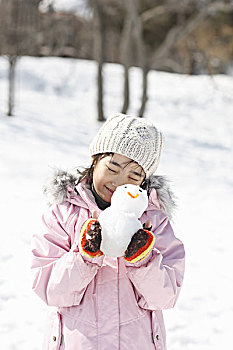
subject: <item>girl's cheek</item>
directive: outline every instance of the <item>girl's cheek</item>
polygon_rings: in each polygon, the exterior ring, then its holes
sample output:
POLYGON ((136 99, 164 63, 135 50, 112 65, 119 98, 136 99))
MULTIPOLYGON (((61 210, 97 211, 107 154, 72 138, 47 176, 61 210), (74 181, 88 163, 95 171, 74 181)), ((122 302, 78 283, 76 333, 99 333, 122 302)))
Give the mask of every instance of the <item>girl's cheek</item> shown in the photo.
POLYGON ((108 179, 112 178, 111 177, 108 171, 104 171, 103 174, 103 176, 104 180, 108 179))

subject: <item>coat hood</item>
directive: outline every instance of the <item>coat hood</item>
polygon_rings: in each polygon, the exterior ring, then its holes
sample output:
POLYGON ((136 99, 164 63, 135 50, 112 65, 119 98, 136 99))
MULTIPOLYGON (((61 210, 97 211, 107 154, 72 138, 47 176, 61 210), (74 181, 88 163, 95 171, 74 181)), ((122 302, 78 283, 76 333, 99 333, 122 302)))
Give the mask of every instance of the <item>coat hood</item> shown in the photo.
MULTIPOLYGON (((51 179, 47 181, 44 187, 44 193, 46 197, 47 201, 49 205, 60 204, 66 200, 70 199, 72 194, 74 194, 75 188, 78 184, 79 176, 77 173, 74 173, 60 169, 56 169, 51 179)), ((149 192, 153 189, 155 189, 157 194, 159 204, 163 213, 170 219, 176 206, 173 192, 170 190, 169 181, 165 176, 152 175, 148 180, 147 178, 143 187, 149 192)))

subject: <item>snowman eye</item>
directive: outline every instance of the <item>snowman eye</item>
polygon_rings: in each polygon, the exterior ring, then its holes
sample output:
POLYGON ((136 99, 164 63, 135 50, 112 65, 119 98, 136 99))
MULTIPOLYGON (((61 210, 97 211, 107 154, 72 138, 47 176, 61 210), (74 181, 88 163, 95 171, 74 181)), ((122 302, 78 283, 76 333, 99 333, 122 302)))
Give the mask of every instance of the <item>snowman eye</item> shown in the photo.
POLYGON ((139 192, 142 192, 141 188, 140 190, 139 188, 139 192))
POLYGON ((124 186, 124 188, 127 188, 127 186, 124 186))

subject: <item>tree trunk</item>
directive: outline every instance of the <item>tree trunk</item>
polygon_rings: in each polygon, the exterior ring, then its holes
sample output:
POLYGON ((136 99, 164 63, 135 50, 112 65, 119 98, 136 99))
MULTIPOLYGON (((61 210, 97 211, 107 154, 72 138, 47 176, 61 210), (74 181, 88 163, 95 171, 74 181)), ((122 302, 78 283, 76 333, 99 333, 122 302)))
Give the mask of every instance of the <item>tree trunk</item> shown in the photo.
POLYGON ((122 35, 120 47, 121 57, 121 61, 124 68, 124 94, 123 96, 124 100, 122 109, 122 113, 126 114, 129 107, 130 99, 129 75, 130 61, 130 50, 131 38, 132 26, 132 22, 130 14, 131 11, 128 7, 128 3, 126 2, 125 1, 126 13, 122 35))
POLYGON ((103 105, 103 76, 102 74, 104 58, 104 32, 103 15, 101 7, 101 5, 98 0, 95 0, 91 3, 93 3, 94 11, 94 56, 98 64, 97 84, 98 96, 97 107, 98 105, 98 121, 103 121, 105 120, 104 116, 103 105))
POLYGON ((141 18, 139 15, 138 10, 138 2, 134 3, 134 10, 135 22, 133 34, 134 34, 136 44, 137 48, 138 61, 140 66, 142 70, 143 79, 142 87, 143 87, 142 91, 141 104, 138 114, 141 117, 143 117, 146 106, 146 103, 148 99, 147 92, 147 86, 148 68, 146 54, 146 50, 143 38, 143 30, 141 18))
POLYGON ((143 116, 147 100, 147 78, 148 72, 144 41, 143 40, 143 33, 141 19, 138 12, 138 0, 129 0, 125 2, 126 15, 122 37, 121 48, 121 59, 124 66, 124 102, 122 110, 123 113, 126 113, 130 103, 129 98, 130 93, 129 80, 129 69, 131 62, 132 47, 131 44, 133 39, 135 44, 137 53, 138 65, 142 68, 143 78, 143 89, 141 101, 141 106, 139 112, 139 116, 143 116))
POLYGON ((122 109, 122 113, 126 114, 129 106, 129 75, 129 67, 125 65, 124 66, 124 101, 122 109))
POLYGON ((8 57, 9 61, 9 79, 8 84, 9 82, 8 95, 8 110, 7 115, 9 116, 13 116, 14 101, 15 83, 15 70, 17 58, 17 56, 10 56, 8 57))
POLYGON ((147 67, 143 67, 143 71, 142 69, 143 75, 143 90, 142 95, 141 106, 138 115, 139 117, 143 117, 145 111, 146 105, 148 98, 147 94, 148 80, 148 69, 147 67))
POLYGON ((102 71, 103 67, 102 63, 98 63, 98 75, 97 79, 98 97, 98 103, 97 101, 98 107, 98 121, 103 121, 105 120, 104 116, 103 107, 103 80, 102 71))

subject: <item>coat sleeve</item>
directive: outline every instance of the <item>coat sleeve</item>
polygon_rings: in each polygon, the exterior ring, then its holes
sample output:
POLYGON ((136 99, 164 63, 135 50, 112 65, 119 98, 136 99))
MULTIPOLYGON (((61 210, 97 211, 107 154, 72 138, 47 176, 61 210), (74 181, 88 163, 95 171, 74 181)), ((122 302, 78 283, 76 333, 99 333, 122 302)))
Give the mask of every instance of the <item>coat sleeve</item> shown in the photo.
POLYGON ((155 244, 153 249, 149 256, 143 261, 138 263, 133 266, 127 263, 126 265, 128 276, 135 288, 138 296, 138 303, 140 307, 151 310, 158 310, 172 308, 175 304, 179 295, 183 279, 184 269, 184 260, 185 254, 182 242, 174 236, 173 230, 168 219, 161 211, 157 211, 156 215, 152 219, 152 227, 157 226, 153 231, 155 238, 155 244))
POLYGON ((102 263, 101 257, 92 259, 92 263, 88 262, 79 252, 73 252, 71 245, 71 237, 74 237, 75 225, 78 215, 78 211, 71 209, 71 203, 65 203, 54 207, 47 212, 43 217, 43 221, 45 230, 42 235, 35 234, 32 239, 32 252, 33 256, 31 269, 32 273, 32 288, 49 306, 58 306, 62 307, 67 306, 78 305, 81 301, 87 287, 96 274, 102 263))

